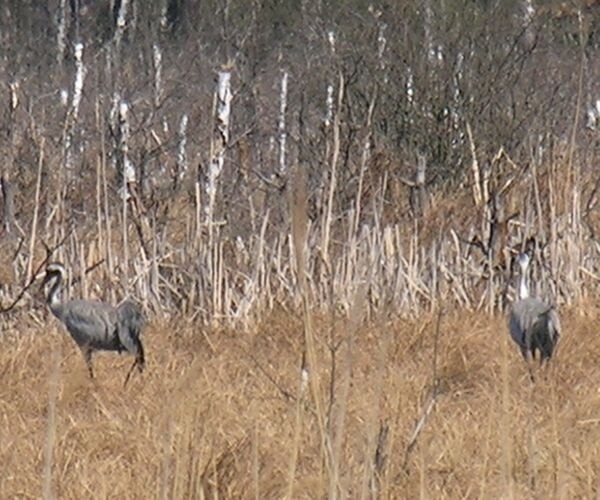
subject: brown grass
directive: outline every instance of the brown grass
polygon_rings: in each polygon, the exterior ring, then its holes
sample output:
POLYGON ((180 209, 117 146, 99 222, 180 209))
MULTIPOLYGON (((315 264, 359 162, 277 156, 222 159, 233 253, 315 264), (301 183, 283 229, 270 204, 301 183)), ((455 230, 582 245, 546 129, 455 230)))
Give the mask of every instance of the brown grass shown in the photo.
MULTIPOLYGON (((39 498, 44 490, 62 498, 282 498, 287 490, 296 424, 296 400, 301 359, 302 329, 301 320, 282 312, 270 315, 255 330, 246 332, 214 331, 202 333, 183 321, 149 325, 144 334, 149 361, 146 373, 135 376, 124 391, 121 383, 131 360, 107 353, 95 357, 96 380, 87 380, 83 361, 71 340, 53 318, 45 328, 32 323, 13 335, 9 332, 0 339, 0 419, 0 497, 5 498, 39 498), (56 402, 52 398, 53 353, 60 353, 56 402)), ((455 312, 443 316, 438 344, 439 397, 404 467, 405 448, 430 391, 435 315, 427 316, 414 323, 398 318, 360 326, 353 339, 352 381, 347 395, 345 424, 339 463, 339 488, 352 499, 377 488, 382 498, 550 498, 591 498, 599 491, 600 371, 596 368, 600 342, 597 332, 600 308, 584 305, 563 311, 564 337, 553 364, 531 387, 522 358, 509 340, 503 319, 455 312), (367 481, 379 425, 389 426, 382 448, 383 462, 375 471, 376 481, 367 481)), ((330 484, 322 459, 321 438, 311 398, 304 397, 293 498, 324 498, 330 484)), ((329 351, 324 341, 330 321, 315 319, 317 356, 322 380, 329 379, 329 351)), ((333 326, 342 333, 347 324, 341 319, 333 326)))

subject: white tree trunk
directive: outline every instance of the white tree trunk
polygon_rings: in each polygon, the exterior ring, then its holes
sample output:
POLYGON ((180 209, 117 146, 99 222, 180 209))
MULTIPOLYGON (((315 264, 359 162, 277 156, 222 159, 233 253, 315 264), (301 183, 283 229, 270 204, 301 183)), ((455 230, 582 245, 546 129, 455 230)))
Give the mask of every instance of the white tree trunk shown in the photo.
POLYGON ((281 83, 280 100, 279 130, 279 172, 281 176, 285 175, 287 167, 286 162, 286 141, 287 137, 285 116, 287 107, 287 91, 288 73, 284 71, 282 77, 281 83))
POLYGON ((124 101, 119 102, 118 119, 119 143, 117 160, 116 164, 117 168, 117 176, 119 183, 119 194, 126 199, 130 198, 129 185, 136 181, 135 169, 129 158, 129 150, 130 128, 128 118, 129 105, 124 101))
POLYGON ((217 182, 223 168, 226 148, 229 141, 229 126, 232 96, 230 87, 231 83, 231 71, 219 71, 216 96, 217 101, 216 114, 216 135, 213 147, 213 151, 209 166, 208 176, 205 185, 205 189, 208 199, 205 208, 205 215, 210 237, 212 238, 212 229, 217 188, 217 182))
POLYGON ((72 145, 79 112, 80 105, 82 97, 82 93, 86 70, 83 61, 83 55, 84 45, 81 43, 77 43, 74 48, 76 71, 71 106, 68 112, 65 130, 64 149, 65 147, 65 165, 68 171, 72 166, 72 145))
POLYGON ((153 57, 155 74, 154 85, 154 101, 155 107, 158 107, 160 103, 162 95, 162 52, 160 48, 157 44, 153 44, 153 57))
POLYGON ((187 114, 183 114, 180 121, 179 132, 178 131, 179 139, 178 151, 177 160, 177 174, 179 179, 182 179, 185 175, 187 171, 188 167, 187 150, 186 151, 187 141, 187 132, 188 118, 187 114))
POLYGON ((62 66, 66 49, 66 36, 68 17, 66 11, 67 6, 66 4, 66 0, 60 0, 58 16, 57 27, 57 62, 59 66, 62 66))
POLYGON ((120 8, 117 16, 116 25, 114 36, 114 43, 117 50, 118 51, 120 47, 123 36, 126 26, 126 19, 129 1, 130 0, 121 0, 120 8))

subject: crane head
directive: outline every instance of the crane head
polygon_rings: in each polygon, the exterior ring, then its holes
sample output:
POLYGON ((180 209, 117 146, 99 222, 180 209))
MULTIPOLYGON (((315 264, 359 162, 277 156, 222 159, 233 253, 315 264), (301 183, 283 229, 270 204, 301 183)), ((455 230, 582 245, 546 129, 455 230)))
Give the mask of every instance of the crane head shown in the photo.
POLYGON ((50 280, 58 278, 61 280, 65 279, 67 274, 64 265, 58 262, 53 262, 48 264, 46 268, 46 273, 42 282, 40 288, 43 288, 50 280))
POLYGON ((517 261, 521 269, 521 271, 523 275, 525 274, 530 263, 531 258, 529 254, 526 252, 521 252, 517 257, 517 261))

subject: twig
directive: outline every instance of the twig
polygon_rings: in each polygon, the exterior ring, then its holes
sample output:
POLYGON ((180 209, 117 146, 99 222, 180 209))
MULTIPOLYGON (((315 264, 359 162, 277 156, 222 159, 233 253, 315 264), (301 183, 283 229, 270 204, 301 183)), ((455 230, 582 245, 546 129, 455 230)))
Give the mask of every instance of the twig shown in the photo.
POLYGON ((297 397, 287 390, 281 386, 281 384, 260 364, 256 358, 251 352, 247 350, 242 348, 243 352, 252 360, 256 367, 283 396, 289 401, 296 401, 297 397))
POLYGON ((28 281, 25 285, 20 291, 15 299, 8 306, 4 307, 0 307, 0 314, 9 312, 15 307, 25 294, 31 287, 36 280, 39 273, 45 267, 53 253, 64 244, 67 239, 70 235, 72 231, 69 231, 58 244, 51 248, 44 243, 44 245, 46 248, 47 255, 37 268, 28 281))
MULTIPOLYGON (((101 259, 85 269, 83 273, 83 275, 87 275, 88 274, 105 262, 106 259, 103 258, 101 259)), ((72 279, 71 284, 73 286, 77 284, 82 280, 82 279, 81 275, 77 277, 72 279)))

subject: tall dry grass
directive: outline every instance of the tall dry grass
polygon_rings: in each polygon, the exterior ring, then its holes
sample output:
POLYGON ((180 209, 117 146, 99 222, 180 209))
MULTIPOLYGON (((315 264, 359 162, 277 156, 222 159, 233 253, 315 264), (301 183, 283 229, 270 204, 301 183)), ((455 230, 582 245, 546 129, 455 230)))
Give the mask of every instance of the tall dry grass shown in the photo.
MULTIPOLYGON (((38 498, 43 494, 66 498, 283 498, 293 480, 292 498, 322 498, 331 492, 331 474, 335 472, 335 492, 341 498, 594 498, 600 490, 598 442, 600 435, 600 373, 596 367, 600 341, 596 333, 600 310, 592 303, 564 310, 565 333, 556 359, 531 387, 521 356, 508 338, 503 318, 476 313, 450 312, 442 316, 438 338, 436 403, 406 460, 406 449, 431 388, 432 360, 437 316, 428 314, 416 321, 394 317, 358 326, 353 337, 351 377, 343 406, 334 411, 335 442, 339 445, 332 470, 323 461, 320 425, 314 402, 298 393, 298 362, 303 328, 301 318, 279 310, 242 336, 230 330, 197 332, 198 327, 182 322, 152 322, 144 333, 148 354, 148 370, 122 390, 122 376, 130 362, 113 354, 99 354, 95 360, 97 379, 87 380, 84 363, 70 338, 52 322, 47 326, 26 324, 15 338, 3 337, 1 353, 0 425, 0 491, 3 498, 38 498), (289 467, 295 453, 295 468, 289 467)), ((322 381, 331 377, 330 351, 323 337, 316 336, 316 369, 322 381)), ((329 328, 330 319, 314 317, 314 330, 319 333, 329 328)), ((334 324, 336 329, 353 328, 343 319, 334 324)))

